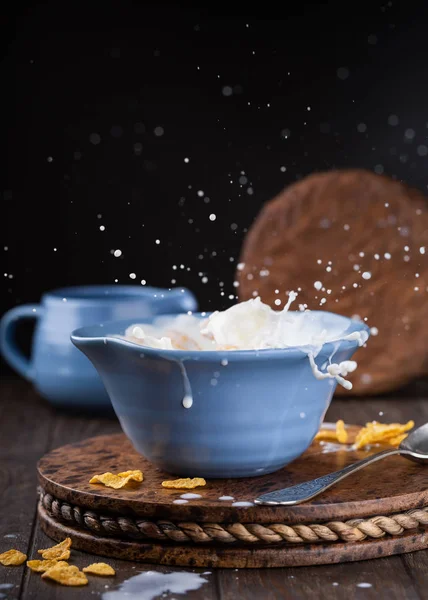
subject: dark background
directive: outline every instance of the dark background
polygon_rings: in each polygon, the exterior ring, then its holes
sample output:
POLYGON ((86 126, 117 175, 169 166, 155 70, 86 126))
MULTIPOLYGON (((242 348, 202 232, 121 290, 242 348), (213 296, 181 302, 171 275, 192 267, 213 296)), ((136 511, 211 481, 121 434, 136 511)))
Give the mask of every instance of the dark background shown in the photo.
POLYGON ((262 205, 286 185, 313 171, 345 166, 359 166, 386 173, 425 190, 428 147, 428 8, 426 2, 319 3, 299 2, 275 8, 266 3, 234 12, 232 3, 223 11, 218 3, 194 9, 183 3, 114 2, 14 4, 1 11, 1 119, 6 155, 2 171, 2 312, 19 303, 37 301, 44 291, 60 286, 90 283, 140 283, 169 287, 174 284, 192 288, 204 309, 224 308, 232 304, 234 272, 244 234, 262 205), (113 257, 114 248, 123 251, 120 258, 113 257))

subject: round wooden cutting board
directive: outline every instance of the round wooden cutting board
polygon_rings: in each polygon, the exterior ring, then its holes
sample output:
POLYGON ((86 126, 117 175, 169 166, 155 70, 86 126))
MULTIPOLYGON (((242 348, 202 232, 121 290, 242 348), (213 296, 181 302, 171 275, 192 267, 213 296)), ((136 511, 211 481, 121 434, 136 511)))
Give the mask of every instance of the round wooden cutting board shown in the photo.
POLYGON ((101 555, 159 564, 200 567, 275 567, 333 563, 367 559, 428 548, 428 469, 398 456, 393 456, 352 475, 312 501, 291 507, 271 506, 233 506, 233 502, 251 502, 261 494, 311 479, 343 467, 367 455, 365 451, 351 451, 347 448, 331 452, 329 446, 314 442, 308 451, 297 460, 276 473, 256 478, 209 480, 206 486, 191 490, 173 490, 162 488, 161 482, 175 477, 160 471, 135 451, 124 434, 92 438, 54 450, 41 459, 38 466, 40 487, 39 514, 43 530, 57 541, 69 535, 75 548, 101 555), (114 473, 139 468, 144 472, 144 481, 131 487, 117 490, 89 483, 91 476, 109 471, 114 473), (181 504, 173 503, 188 491, 202 496, 181 504), (234 500, 219 500, 223 496, 232 496, 234 500))

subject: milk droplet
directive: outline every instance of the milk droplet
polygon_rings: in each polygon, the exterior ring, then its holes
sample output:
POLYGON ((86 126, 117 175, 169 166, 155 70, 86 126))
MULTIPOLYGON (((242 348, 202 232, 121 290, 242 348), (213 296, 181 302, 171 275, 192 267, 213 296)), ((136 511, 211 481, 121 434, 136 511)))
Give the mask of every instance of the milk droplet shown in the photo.
POLYGON ((101 139, 100 135, 96 133, 92 133, 89 137, 90 142, 94 145, 98 145, 100 143, 101 139))
POLYGON ((391 254, 387 252, 384 255, 384 257, 386 260, 390 260, 391 258, 391 254))
POLYGON ((425 247, 423 246, 419 248, 420 255, 421 253, 422 255, 425 254, 425 247))
POLYGON ((362 273, 362 278, 366 280, 369 280, 371 277, 371 272, 366 271, 362 273))
POLYGON ((134 273, 130 273, 129 276, 131 279, 136 279, 136 274, 134 273))
POLYGON ((344 67, 341 67, 337 69, 337 74, 338 78, 342 80, 346 80, 348 78, 350 73, 348 68, 344 67))
POLYGON ((280 299, 276 299, 274 302, 275 305, 280 306, 282 302, 280 299))
POLYGON ((314 288, 319 291, 321 290, 323 286, 321 281, 315 281, 314 284, 314 288))
POLYGON ((370 329, 370 334, 373 336, 377 336, 379 332, 377 327, 373 327, 371 328, 370 329))
POLYGON ((183 407, 187 409, 191 408, 192 404, 193 404, 193 400, 192 396, 186 395, 183 398, 182 403, 183 407))
POLYGON ((216 215, 213 213, 209 215, 209 220, 211 221, 215 221, 216 219, 216 215))

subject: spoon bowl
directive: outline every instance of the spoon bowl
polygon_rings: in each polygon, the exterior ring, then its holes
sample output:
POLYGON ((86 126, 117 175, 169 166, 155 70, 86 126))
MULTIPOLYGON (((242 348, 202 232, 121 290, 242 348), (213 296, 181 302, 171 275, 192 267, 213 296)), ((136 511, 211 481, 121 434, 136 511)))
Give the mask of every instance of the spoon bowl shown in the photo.
POLYGON ((428 462, 428 422, 416 429, 407 436, 399 446, 399 450, 407 451, 401 455, 409 459, 419 463, 428 462))

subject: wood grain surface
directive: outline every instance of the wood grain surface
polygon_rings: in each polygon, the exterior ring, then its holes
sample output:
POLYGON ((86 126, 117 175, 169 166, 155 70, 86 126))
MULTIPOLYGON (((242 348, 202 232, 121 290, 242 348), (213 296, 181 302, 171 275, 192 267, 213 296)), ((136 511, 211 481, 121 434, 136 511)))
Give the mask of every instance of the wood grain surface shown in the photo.
MULTIPOLYGON (((51 540, 41 532, 36 520, 36 462, 45 451, 95 435, 121 431, 116 420, 84 415, 57 412, 34 393, 28 384, 18 380, 4 378, 0 386, 0 552, 15 546, 35 558, 37 548, 48 547, 51 540), (15 534, 16 538, 4 537, 15 534)), ((315 598, 322 600, 428 600, 428 550, 413 553, 359 562, 323 566, 270 569, 211 570, 211 574, 203 575, 208 581, 200 589, 186 594, 186 600, 233 600, 240 598, 247 600, 303 600, 315 598), (371 588, 357 588, 360 583, 369 583, 371 588)), ((63 600, 100 598, 107 584, 114 590, 123 581, 141 571, 171 572, 179 569, 108 559, 117 572, 113 582, 93 577, 88 587, 80 589, 68 588, 44 581, 24 567, 0 567, 0 584, 12 584, 11 588, 0 590, 8 600, 63 600)), ((428 382, 421 379, 394 396, 357 400, 352 398, 333 401, 327 416, 331 422, 343 417, 346 421, 362 424, 375 418, 387 421, 403 421, 414 418, 419 425, 428 420, 428 382)), ((96 556, 73 550, 73 563, 81 567, 96 560, 96 556)), ((170 600, 175 595, 168 594, 170 600)))
POLYGON ((39 480, 43 489, 55 497, 81 507, 112 513, 156 519, 168 519, 172 521, 266 523, 301 523, 329 521, 388 514, 428 505, 428 468, 398 456, 394 456, 369 466, 339 483, 311 501, 292 507, 270 506, 234 507, 232 501, 220 501, 221 496, 231 496, 237 501, 252 501, 261 494, 309 480, 339 469, 382 448, 373 448, 369 451, 345 451, 323 453, 323 446, 316 440, 305 454, 276 473, 254 478, 217 480, 208 480, 207 485, 193 490, 202 497, 189 500, 187 504, 173 504, 186 490, 164 489, 161 484, 165 479, 171 479, 171 475, 160 471, 136 451, 124 434, 97 437, 61 447, 44 456, 39 463, 39 480), (115 490, 102 485, 88 483, 93 475, 110 471, 114 473, 139 468, 144 474, 144 481, 127 489, 115 490))

